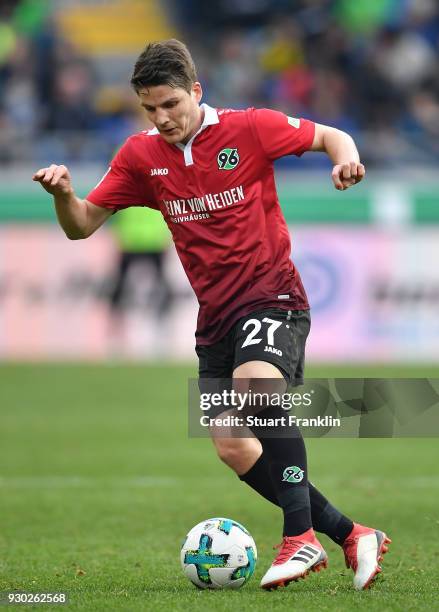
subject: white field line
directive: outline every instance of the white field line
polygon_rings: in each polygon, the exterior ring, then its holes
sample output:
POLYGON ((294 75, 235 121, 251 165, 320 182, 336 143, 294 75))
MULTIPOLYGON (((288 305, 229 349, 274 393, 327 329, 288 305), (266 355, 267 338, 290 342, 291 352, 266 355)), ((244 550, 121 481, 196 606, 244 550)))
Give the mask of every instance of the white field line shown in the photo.
MULTIPOLYGON (((170 476, 150 476, 102 478, 96 477, 68 476, 36 476, 14 477, 0 476, 0 488, 19 489, 85 489, 124 488, 144 489, 153 488, 166 488, 178 486, 190 486, 196 483, 205 486, 214 485, 218 487, 229 487, 230 479, 226 477, 217 477, 213 480, 205 477, 201 478, 189 475, 185 478, 178 478, 170 476)), ((376 488, 384 486, 390 487, 439 488, 439 475, 428 475, 409 477, 375 477, 361 476, 357 477, 329 476, 317 477, 312 480, 317 487, 334 486, 353 488, 376 488)))
POLYGON ((8 477, 0 476, 0 488, 15 488, 19 489, 36 488, 52 489, 63 488, 83 488, 87 489, 104 488, 154 488, 171 487, 178 484, 178 480, 172 477, 153 476, 106 478, 99 478, 76 476, 37 476, 15 477, 8 477))
POLYGON ((317 488, 321 485, 336 486, 358 487, 363 488, 392 487, 399 488, 409 486, 416 488, 420 488, 439 487, 439 475, 435 474, 406 477, 400 476, 396 477, 378 476, 331 476, 324 476, 319 479, 318 474, 311 481, 317 488))

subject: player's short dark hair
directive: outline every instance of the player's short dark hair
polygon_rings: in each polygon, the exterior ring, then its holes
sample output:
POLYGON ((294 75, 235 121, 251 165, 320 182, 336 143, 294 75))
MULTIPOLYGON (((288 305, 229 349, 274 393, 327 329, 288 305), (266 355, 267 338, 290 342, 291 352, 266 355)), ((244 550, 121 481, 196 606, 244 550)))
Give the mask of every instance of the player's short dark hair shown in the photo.
POLYGON ((143 87, 148 87, 162 85, 167 85, 175 88, 180 87, 190 92, 193 84, 197 79, 196 69, 193 60, 189 51, 185 44, 175 39, 149 43, 138 58, 136 62, 131 80, 131 84, 137 93, 143 87))

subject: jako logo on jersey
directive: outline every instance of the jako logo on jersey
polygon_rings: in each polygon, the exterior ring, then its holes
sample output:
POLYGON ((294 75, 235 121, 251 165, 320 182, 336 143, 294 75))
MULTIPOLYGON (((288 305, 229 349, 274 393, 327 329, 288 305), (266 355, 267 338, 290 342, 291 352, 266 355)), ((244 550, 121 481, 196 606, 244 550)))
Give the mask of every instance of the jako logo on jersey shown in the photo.
POLYGON ((264 352, 270 352, 279 356, 283 356, 281 355, 283 354, 281 350, 276 348, 268 345, 264 347, 264 352))
POLYGON ((300 467, 296 466, 291 466, 284 469, 283 475, 283 482, 298 483, 302 481, 304 476, 304 471, 300 467))
POLYGON ((150 172, 150 176, 163 175, 168 175, 169 171, 168 168, 152 168, 150 172))
POLYGON ((230 170, 235 168, 238 164, 240 160, 237 148, 225 148, 219 152, 217 158, 218 168, 222 170, 230 170))

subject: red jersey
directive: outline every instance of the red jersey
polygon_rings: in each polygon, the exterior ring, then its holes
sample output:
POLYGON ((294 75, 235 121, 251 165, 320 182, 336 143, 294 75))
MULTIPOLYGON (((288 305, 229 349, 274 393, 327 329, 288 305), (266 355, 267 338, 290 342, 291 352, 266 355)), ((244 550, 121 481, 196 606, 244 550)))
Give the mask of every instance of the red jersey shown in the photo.
POLYGON ((86 198, 95 205, 117 210, 133 206, 147 206, 161 211, 171 231, 177 251, 200 306, 197 325, 196 338, 198 345, 210 345, 221 339, 238 319, 254 311, 272 307, 296 310, 309 308, 305 292, 299 274, 290 258, 291 248, 289 233, 279 204, 274 179, 273 160, 288 154, 300 155, 311 147, 314 136, 315 124, 307 120, 288 117, 282 113, 265 109, 219 110, 203 105, 204 117, 201 127, 186 145, 167 143, 155 129, 131 136, 118 152, 105 176, 86 198))

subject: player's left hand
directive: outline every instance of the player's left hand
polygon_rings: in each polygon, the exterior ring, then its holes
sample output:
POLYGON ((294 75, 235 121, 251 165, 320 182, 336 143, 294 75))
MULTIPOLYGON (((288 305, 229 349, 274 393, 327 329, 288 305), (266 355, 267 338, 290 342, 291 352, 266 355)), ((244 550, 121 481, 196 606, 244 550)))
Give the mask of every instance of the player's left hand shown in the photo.
POLYGON ((365 168, 363 164, 355 162, 351 162, 335 165, 332 172, 332 178, 334 185, 337 190, 345 190, 361 181, 365 175, 365 168))

